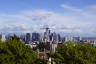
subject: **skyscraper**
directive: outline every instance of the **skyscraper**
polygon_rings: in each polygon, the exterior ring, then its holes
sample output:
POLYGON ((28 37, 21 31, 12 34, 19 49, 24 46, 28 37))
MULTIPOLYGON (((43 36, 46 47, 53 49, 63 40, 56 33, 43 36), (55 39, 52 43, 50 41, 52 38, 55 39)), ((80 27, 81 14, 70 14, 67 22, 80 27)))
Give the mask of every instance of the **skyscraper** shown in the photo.
POLYGON ((44 40, 45 42, 49 42, 51 40, 49 39, 50 33, 50 28, 46 27, 48 28, 44 28, 47 30, 44 32, 44 40))
POLYGON ((2 34, 2 36, 1 41, 5 41, 6 39, 6 38, 5 34, 2 34))
POLYGON ((32 34, 32 42, 36 41, 40 41, 40 34, 35 32, 33 33, 32 34))
POLYGON ((26 33, 26 35, 25 39, 26 43, 29 43, 31 40, 31 34, 30 33, 26 33))

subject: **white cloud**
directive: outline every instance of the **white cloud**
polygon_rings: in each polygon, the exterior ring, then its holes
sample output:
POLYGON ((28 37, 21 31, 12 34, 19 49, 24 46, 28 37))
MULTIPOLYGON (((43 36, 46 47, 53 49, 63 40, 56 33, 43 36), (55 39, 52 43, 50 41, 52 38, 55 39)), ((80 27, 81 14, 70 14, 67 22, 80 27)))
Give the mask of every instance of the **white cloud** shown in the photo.
POLYGON ((63 4, 61 5, 60 6, 66 10, 72 11, 76 13, 82 14, 90 17, 92 16, 92 17, 96 16, 96 5, 90 5, 83 8, 78 8, 74 6, 71 6, 63 4))
POLYGON ((78 8, 71 6, 66 5, 62 4, 61 7, 68 10, 76 12, 81 12, 82 10, 78 8))
MULTIPOLYGON (((0 25, 3 27, 0 27, 0 31, 7 32, 25 32, 23 33, 27 32, 31 32, 36 31, 40 32, 40 28, 42 28, 42 26, 47 25, 49 25, 49 27, 53 27, 54 28, 53 31, 59 32, 70 33, 74 33, 83 34, 88 33, 86 34, 91 33, 92 33, 92 34, 96 32, 95 28, 96 28, 95 24, 96 22, 96 18, 87 16, 88 14, 89 16, 89 13, 85 14, 83 14, 85 12, 82 12, 82 14, 79 13, 77 14, 74 13, 70 14, 65 14, 57 12, 44 10, 40 10, 36 9, 38 10, 32 10, 24 11, 20 13, 14 14, 1 14, 0 17, 0 25)), ((74 9, 75 10, 79 11, 80 10, 74 9)))
POLYGON ((96 5, 91 5, 89 6, 88 7, 88 8, 93 9, 95 9, 96 11, 96 5))
POLYGON ((92 16, 96 17, 96 5, 91 5, 87 7, 84 9, 84 11, 86 14, 90 14, 90 16, 94 15, 92 16))

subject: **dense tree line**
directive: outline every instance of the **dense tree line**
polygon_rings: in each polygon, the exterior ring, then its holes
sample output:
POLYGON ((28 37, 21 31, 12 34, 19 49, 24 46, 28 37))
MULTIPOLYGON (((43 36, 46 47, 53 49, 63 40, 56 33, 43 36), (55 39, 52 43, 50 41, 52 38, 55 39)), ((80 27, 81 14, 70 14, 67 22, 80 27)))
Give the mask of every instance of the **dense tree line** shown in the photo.
POLYGON ((96 64, 96 47, 91 45, 91 44, 82 43, 78 43, 68 42, 64 44, 58 46, 56 53, 52 54, 51 53, 51 57, 53 57, 53 59, 56 63, 57 64, 96 64))
POLYGON ((16 38, 14 38, 11 40, 3 42, 0 41, 0 64, 35 64, 35 63, 37 59, 36 53, 32 51, 32 47, 31 49, 30 47, 25 45, 25 44, 20 41, 19 40, 19 39, 15 37, 16 38))

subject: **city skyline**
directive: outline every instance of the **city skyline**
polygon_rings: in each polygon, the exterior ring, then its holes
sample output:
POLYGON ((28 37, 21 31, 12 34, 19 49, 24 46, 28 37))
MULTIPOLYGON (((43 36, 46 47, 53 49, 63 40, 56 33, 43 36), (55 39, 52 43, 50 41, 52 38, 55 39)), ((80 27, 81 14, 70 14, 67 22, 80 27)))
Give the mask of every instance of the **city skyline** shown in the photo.
POLYGON ((52 28, 54 28, 53 31, 61 33, 61 32, 65 34, 66 36, 66 34, 70 34, 74 36, 74 35, 85 36, 96 36, 96 27, 95 22, 96 24, 96 0, 56 0, 58 1, 54 0, 39 0, 41 1, 35 0, 1 0, 0 3, 0 32, 6 32, 13 33, 11 32, 22 33, 33 32, 35 31, 40 32, 40 28, 45 27, 47 25, 52 28))

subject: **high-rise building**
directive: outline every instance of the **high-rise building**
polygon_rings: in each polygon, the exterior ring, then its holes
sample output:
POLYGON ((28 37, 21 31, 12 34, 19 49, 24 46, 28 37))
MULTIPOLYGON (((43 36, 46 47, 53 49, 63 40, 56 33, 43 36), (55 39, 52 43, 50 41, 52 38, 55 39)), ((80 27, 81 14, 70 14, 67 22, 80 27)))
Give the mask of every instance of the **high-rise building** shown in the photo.
POLYGON ((31 40, 31 34, 30 33, 26 33, 26 35, 25 39, 26 43, 29 43, 31 40))
POLYGON ((2 35, 0 33, 0 41, 2 39, 2 35))
POLYGON ((24 42, 26 42, 26 38, 24 33, 23 35, 20 35, 20 40, 24 42))
POLYGON ((7 34, 6 36, 6 40, 11 40, 12 39, 12 35, 11 34, 7 34))
POLYGON ((51 42, 55 43, 58 43, 58 36, 54 31, 52 39, 53 41, 51 42))
POLYGON ((40 34, 38 33, 34 33, 36 32, 32 33, 32 42, 36 41, 40 41, 40 34))
POLYGON ((65 37, 65 42, 72 41, 73 41, 73 37, 69 36, 67 37, 65 37))
POLYGON ((5 41, 6 39, 6 38, 5 34, 2 34, 1 41, 5 41))
POLYGON ((80 42, 82 40, 81 37, 73 37, 73 41, 76 42, 80 42))
POLYGON ((50 38, 50 28, 45 28, 46 30, 44 33, 44 40, 45 42, 49 42, 50 41, 49 36, 50 38))
POLYGON ((60 34, 57 34, 58 38, 58 43, 61 43, 62 40, 60 34))

